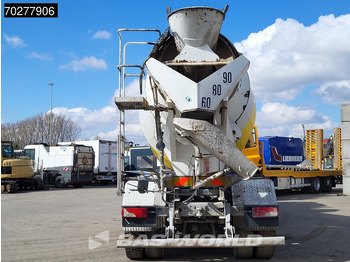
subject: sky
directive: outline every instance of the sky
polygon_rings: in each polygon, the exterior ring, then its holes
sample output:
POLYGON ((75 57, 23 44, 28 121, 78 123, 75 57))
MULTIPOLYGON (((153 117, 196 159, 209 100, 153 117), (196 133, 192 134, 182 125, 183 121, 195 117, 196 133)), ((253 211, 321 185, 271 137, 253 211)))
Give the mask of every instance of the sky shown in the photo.
MULTIPOLYGON (((1 4, 1 123, 15 123, 36 115, 50 111, 51 88, 47 83, 54 83, 52 90, 52 107, 54 113, 68 116, 81 127, 80 139, 91 139, 95 138, 115 140, 118 133, 118 111, 113 101, 118 89, 118 64, 119 54, 117 30, 121 28, 151 28, 158 29, 162 32, 168 27, 166 8, 171 5, 172 10, 192 6, 208 6, 221 9, 228 3, 229 7, 220 32, 233 43, 239 52, 243 53, 250 61, 249 75, 257 107, 257 124, 260 136, 285 136, 302 137, 302 124, 308 129, 323 128, 325 138, 333 133, 333 128, 340 127, 340 104, 350 103, 350 1, 328 0, 285 0, 209 1, 179 0, 175 1, 163 0, 135 1, 89 0, 62 0, 58 2, 58 18, 3 18, 3 0, 1 4)), ((135 143, 147 144, 140 127, 137 111, 127 113, 126 130, 127 139, 135 143)), ((127 64, 142 64, 149 54, 150 46, 130 46, 127 51, 127 64)), ((158 37, 155 33, 130 33, 123 36, 123 41, 156 41, 158 37)), ((128 95, 138 95, 138 85, 136 80, 131 79, 126 82, 128 95)), ((7 0, 6 3, 17 2, 42 3, 46 1, 13 1, 7 0)))

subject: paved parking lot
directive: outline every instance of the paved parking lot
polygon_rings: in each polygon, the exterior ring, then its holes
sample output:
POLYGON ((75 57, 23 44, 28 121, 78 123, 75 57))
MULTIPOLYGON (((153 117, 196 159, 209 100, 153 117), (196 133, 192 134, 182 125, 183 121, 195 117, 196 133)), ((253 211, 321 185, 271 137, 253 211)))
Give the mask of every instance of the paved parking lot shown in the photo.
MULTIPOLYGON (((126 257, 123 249, 116 248, 117 237, 122 233, 120 214, 121 199, 115 195, 116 190, 112 184, 107 186, 89 186, 82 188, 51 189, 43 191, 32 191, 1 195, 2 234, 1 245, 2 261, 121 261, 129 261, 126 257)), ((331 193, 314 195, 297 193, 278 194, 281 216, 278 234, 286 236, 286 246, 276 248, 275 256, 270 261, 350 261, 350 197, 340 196, 342 190, 340 186, 331 193)), ((232 249, 167 249, 165 261, 230 261, 234 260, 232 249)))

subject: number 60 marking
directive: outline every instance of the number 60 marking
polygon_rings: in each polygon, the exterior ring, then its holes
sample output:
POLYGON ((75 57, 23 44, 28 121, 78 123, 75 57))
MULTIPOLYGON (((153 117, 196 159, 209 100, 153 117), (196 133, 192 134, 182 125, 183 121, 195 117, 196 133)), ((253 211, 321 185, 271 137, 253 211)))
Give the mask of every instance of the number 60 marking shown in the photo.
POLYGON ((201 107, 204 108, 210 108, 211 104, 211 98, 209 97, 202 97, 201 103, 201 107))

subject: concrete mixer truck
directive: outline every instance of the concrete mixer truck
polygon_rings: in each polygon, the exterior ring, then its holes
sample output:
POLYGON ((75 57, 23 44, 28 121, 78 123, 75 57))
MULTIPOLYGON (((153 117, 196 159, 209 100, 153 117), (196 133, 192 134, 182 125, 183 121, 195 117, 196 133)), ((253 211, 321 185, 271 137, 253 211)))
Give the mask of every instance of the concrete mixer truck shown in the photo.
POLYGON ((189 248, 198 247, 233 248, 237 258, 270 258, 274 255, 275 246, 284 245, 284 236, 275 236, 279 223, 279 209, 272 181, 263 177, 259 172, 258 167, 245 157, 242 151, 250 136, 255 122, 255 101, 247 72, 250 63, 220 31, 228 6, 222 10, 206 7, 192 7, 171 11, 169 7, 166 13, 170 27, 162 34, 158 30, 148 29, 119 29, 119 95, 114 100, 119 109, 119 148, 118 157, 117 194, 123 196, 122 207, 122 224, 125 234, 118 239, 117 247, 125 248, 127 257, 131 259, 140 259, 146 256, 150 258, 163 258, 165 248, 189 248), (124 147, 126 139, 126 124, 125 114, 126 110, 140 110, 140 121, 143 132, 160 164, 159 169, 146 174, 141 172, 139 176, 128 176, 124 171, 124 147), (131 65, 125 63, 126 47, 130 44, 152 44, 153 48, 143 65, 131 65), (158 35, 159 39, 155 42, 123 42, 122 34, 145 31, 158 35), (141 97, 125 97, 126 80, 128 76, 139 77, 141 97), (131 68, 140 68, 140 74, 131 74, 127 71, 131 68))

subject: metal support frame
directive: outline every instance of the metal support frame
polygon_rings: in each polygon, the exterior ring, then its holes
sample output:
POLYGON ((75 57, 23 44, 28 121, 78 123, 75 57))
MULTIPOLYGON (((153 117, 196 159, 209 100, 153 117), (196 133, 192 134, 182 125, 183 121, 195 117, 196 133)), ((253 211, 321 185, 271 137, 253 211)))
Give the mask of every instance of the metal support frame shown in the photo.
POLYGON ((321 129, 311 129, 313 130, 308 130, 306 131, 305 152, 306 159, 310 159, 312 161, 314 168, 318 170, 322 170, 323 150, 323 130, 321 129))
MULTIPOLYGON (((140 85, 140 93, 142 93, 142 80, 145 74, 144 71, 144 66, 136 65, 126 65, 126 47, 130 45, 149 44, 153 45, 156 43, 150 42, 128 42, 123 45, 122 32, 157 32, 160 38, 161 32, 156 29, 118 29, 119 43, 119 62, 117 68, 119 72, 118 93, 118 98, 125 97, 125 85, 126 77, 139 77, 140 85), (140 74, 127 74, 126 69, 130 68, 140 68, 140 74)), ((125 133, 125 109, 119 108, 119 123, 118 146, 118 160, 117 183, 117 194, 120 196, 123 192, 122 176, 124 173, 124 155, 126 138, 125 133)))
POLYGON ((226 238, 233 238, 235 231, 233 226, 232 228, 231 221, 231 214, 230 212, 231 208, 230 203, 225 203, 225 234, 226 238))
POLYGON ((342 153, 341 136, 341 128, 334 128, 334 161, 333 163, 334 169, 342 170, 342 153))
POLYGON ((169 213, 168 220, 169 218, 169 225, 170 226, 166 227, 166 234, 167 238, 174 238, 175 236, 174 218, 175 208, 174 203, 170 203, 167 205, 169 205, 168 209, 169 213))

